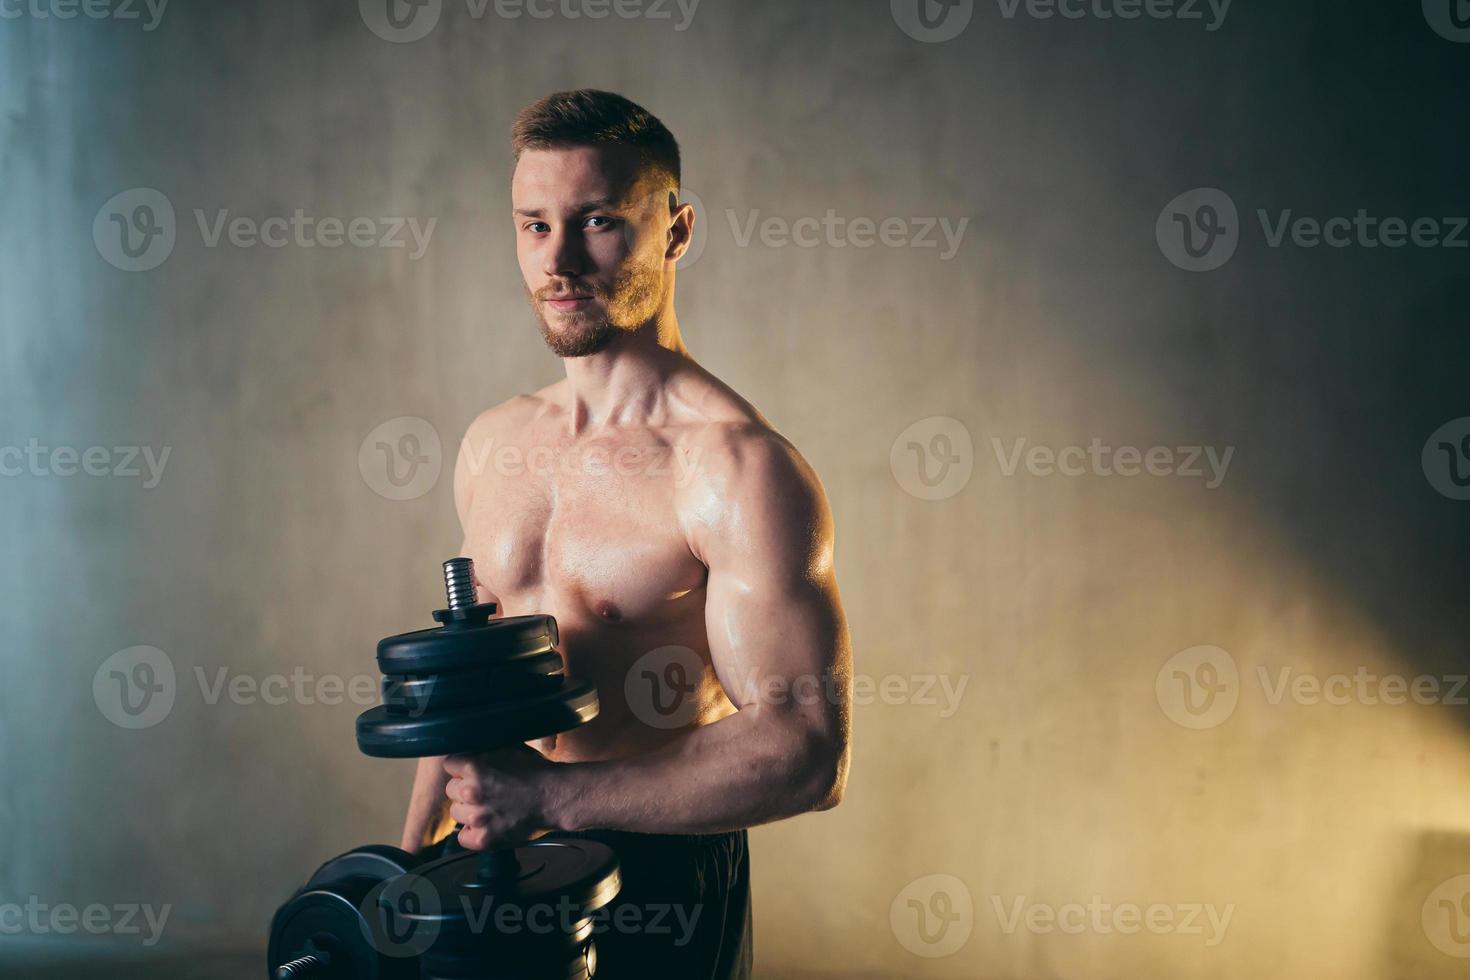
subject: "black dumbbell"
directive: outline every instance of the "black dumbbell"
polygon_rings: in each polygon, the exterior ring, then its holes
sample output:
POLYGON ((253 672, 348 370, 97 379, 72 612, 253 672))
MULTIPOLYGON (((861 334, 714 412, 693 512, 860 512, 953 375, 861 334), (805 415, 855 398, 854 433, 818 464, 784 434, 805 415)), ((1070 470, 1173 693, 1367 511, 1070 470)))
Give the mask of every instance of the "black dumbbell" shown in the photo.
MULTIPOLYGON (((592 684, 568 680, 562 670, 555 619, 545 615, 493 619, 495 604, 476 604, 471 559, 457 558, 443 563, 449 607, 433 613, 439 627, 388 637, 378 644, 377 658, 384 677, 384 704, 363 713, 356 724, 359 749, 370 756, 396 758, 467 754, 510 747, 575 728, 597 716, 598 699, 592 684)), ((448 853, 378 887, 374 900, 388 911, 395 935, 419 934, 413 941, 422 945, 421 974, 427 980, 479 978, 585 980, 596 969, 591 916, 614 898, 620 886, 618 862, 610 847, 581 839, 552 839, 478 854, 448 853)))
POLYGON ((323 864, 273 918, 267 958, 272 980, 407 980, 418 977, 418 964, 410 959, 390 956, 374 938, 382 928, 368 917, 376 915, 377 905, 367 900, 374 888, 411 870, 420 862, 416 857, 398 848, 372 845, 343 854, 323 864))
MULTIPOLYGON (((586 980, 596 968, 591 916, 615 897, 620 881, 616 855, 600 842, 570 840, 543 840, 477 855, 450 846, 443 857, 426 861, 395 848, 366 847, 330 861, 274 917, 268 957, 274 980, 302 978, 478 978, 586 980)), ((570 681, 563 675, 555 620, 547 615, 492 619, 494 604, 475 604, 472 562, 460 557, 443 564, 450 607, 433 613, 441 626, 387 638, 377 645, 385 703, 360 715, 356 732, 361 751, 373 756, 403 758, 487 751, 570 730, 596 716, 599 705, 593 686, 570 681)))
POLYGON ((384 704, 361 714, 356 725, 359 749, 372 757, 405 758, 477 752, 506 747, 576 728, 598 714, 597 694, 591 683, 570 681, 563 675, 555 618, 537 615, 492 619, 496 604, 475 604, 472 560, 460 557, 443 563, 449 608, 433 612, 440 626, 384 638, 377 646, 377 661, 383 673, 384 704))

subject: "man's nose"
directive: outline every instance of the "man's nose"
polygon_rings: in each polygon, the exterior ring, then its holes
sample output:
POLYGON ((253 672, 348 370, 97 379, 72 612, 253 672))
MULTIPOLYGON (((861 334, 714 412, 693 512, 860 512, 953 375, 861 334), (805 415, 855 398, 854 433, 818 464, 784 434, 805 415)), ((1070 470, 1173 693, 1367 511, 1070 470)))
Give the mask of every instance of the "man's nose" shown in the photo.
POLYGON ((548 277, 573 278, 579 277, 587 271, 587 256, 582 236, 570 230, 557 231, 547 251, 543 271, 548 277))

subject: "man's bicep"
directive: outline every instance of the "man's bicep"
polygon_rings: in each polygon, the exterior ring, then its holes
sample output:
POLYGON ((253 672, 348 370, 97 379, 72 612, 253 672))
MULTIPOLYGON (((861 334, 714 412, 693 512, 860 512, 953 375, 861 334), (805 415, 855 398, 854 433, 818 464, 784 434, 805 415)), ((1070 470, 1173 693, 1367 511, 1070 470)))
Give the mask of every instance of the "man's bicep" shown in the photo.
POLYGON ((847 637, 833 567, 833 525, 824 492, 814 473, 789 445, 775 441, 743 459, 723 519, 708 529, 703 549, 709 569, 706 600, 706 625, 714 667, 736 707, 773 699, 789 703, 794 688, 799 693, 820 684, 824 690, 844 689, 850 660, 847 637))
POLYGON ((707 597, 706 622, 713 664, 726 693, 737 708, 760 703, 783 703, 802 692, 824 690, 845 684, 848 659, 845 632, 835 582, 804 577, 783 577, 764 570, 748 576, 734 569, 711 568, 707 597))

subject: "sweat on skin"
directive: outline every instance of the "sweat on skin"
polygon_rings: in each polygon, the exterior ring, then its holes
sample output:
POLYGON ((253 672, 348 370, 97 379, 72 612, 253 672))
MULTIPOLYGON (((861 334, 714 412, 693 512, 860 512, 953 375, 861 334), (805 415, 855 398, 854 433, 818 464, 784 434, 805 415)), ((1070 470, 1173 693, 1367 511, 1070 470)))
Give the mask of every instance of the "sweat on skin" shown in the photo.
MULTIPOLYGON (((854 705, 865 706, 877 700, 888 705, 908 705, 939 708, 939 717, 948 719, 957 712, 970 678, 969 673, 957 677, 947 674, 886 675, 880 678, 858 672, 851 678, 851 698, 854 705)), ((740 694, 742 701, 748 704, 783 705, 789 703, 810 705, 824 699, 833 705, 841 704, 843 696, 838 679, 829 673, 821 676, 806 674, 790 677, 779 674, 759 675, 752 672, 741 679, 732 679, 726 683, 726 689, 740 694)))
POLYGON ((549 475, 554 472, 600 476, 613 472, 628 476, 641 474, 650 477, 673 476, 677 487, 688 487, 698 473, 701 447, 672 446, 663 451, 627 446, 612 449, 600 445, 560 452, 550 446, 533 446, 526 450, 511 444, 497 445, 493 436, 477 447, 466 440, 461 441, 461 458, 469 474, 482 475, 493 462, 495 472, 505 476, 519 476, 524 474, 549 475))

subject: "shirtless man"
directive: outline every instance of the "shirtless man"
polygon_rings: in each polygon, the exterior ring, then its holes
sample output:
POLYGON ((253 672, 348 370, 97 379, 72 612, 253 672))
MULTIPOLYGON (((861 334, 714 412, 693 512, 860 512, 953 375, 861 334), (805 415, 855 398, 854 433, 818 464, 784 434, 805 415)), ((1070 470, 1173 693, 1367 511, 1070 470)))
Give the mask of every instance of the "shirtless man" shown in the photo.
POLYGON ((503 615, 553 614, 568 675, 594 681, 602 703, 599 718, 580 729, 521 750, 420 761, 403 835, 406 850, 430 846, 461 822, 458 841, 471 850, 519 843, 546 831, 604 839, 621 857, 624 887, 598 939, 599 977, 748 977, 752 946, 746 828, 837 805, 847 778, 851 650, 833 569, 833 525, 822 486, 801 456, 751 405, 690 358, 674 310, 675 265, 690 245, 695 214, 678 200, 680 168, 678 143, 655 117, 618 95, 586 89, 548 96, 522 111, 512 132, 516 161, 511 190, 517 253, 526 289, 547 344, 563 360, 567 378, 487 410, 470 425, 456 464, 453 493, 482 602, 497 602, 503 615), (642 676, 674 678, 674 687, 642 700, 642 676), (660 718, 669 697, 685 698, 677 729, 660 718), (658 931, 650 927, 655 905, 677 910, 658 931), (639 917, 617 918, 617 903, 640 905, 639 917))

